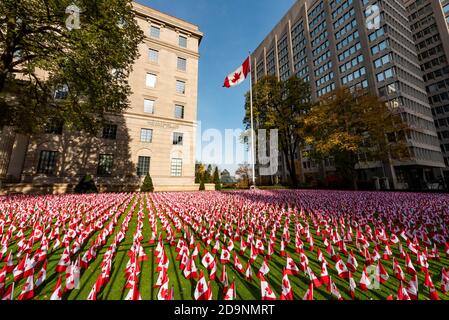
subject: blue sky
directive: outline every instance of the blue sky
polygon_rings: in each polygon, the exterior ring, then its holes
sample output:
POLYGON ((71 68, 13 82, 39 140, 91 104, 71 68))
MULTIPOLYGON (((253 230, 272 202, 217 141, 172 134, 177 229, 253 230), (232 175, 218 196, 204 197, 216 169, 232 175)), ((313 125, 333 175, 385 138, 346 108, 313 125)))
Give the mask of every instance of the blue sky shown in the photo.
MULTIPOLYGON (((174 16, 196 24, 205 35, 200 47, 200 59, 198 100, 198 119, 201 123, 202 131, 212 128, 220 130, 224 137, 224 130, 242 128, 242 121, 244 114, 244 94, 249 88, 249 82, 247 81, 239 86, 231 89, 222 88, 223 81, 226 75, 235 70, 244 60, 250 51, 254 50, 294 3, 296 0, 226 0, 222 1, 210 0, 138 0, 138 2, 174 16)), ((234 171, 237 166, 219 164, 220 169, 226 168, 234 171)), ((197 160, 201 155, 199 136, 198 140, 197 160)))

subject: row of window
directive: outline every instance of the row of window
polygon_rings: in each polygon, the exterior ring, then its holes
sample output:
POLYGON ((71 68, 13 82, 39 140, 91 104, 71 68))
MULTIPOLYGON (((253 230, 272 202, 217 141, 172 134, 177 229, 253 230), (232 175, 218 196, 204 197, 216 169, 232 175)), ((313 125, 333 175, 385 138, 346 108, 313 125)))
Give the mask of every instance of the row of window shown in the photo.
MULTIPOLYGON (((160 34, 161 30, 160 27, 159 27, 152 25, 150 28, 150 37, 157 39, 160 39, 160 34)), ((187 37, 180 35, 178 37, 178 43, 179 47, 183 48, 187 48, 187 37)))
POLYGON ((334 82, 327 86, 317 91, 317 96, 319 97, 329 93, 335 90, 336 87, 334 82))
POLYGON ((362 76, 366 74, 366 69, 367 68, 363 67, 354 72, 347 75, 342 78, 341 80, 343 84, 344 85, 346 85, 348 83, 358 79, 362 76))
MULTIPOLYGON (((144 99, 144 113, 153 114, 155 113, 155 100, 148 99, 144 99)), ((183 105, 175 104, 174 109, 174 117, 177 119, 184 119, 184 109, 185 109, 183 105)))
POLYGON ((354 54, 362 48, 360 42, 357 42, 356 44, 352 46, 348 49, 346 50, 342 53, 338 55, 338 59, 340 62, 343 61, 349 57, 354 54))
POLYGON ((340 6, 335 10, 332 12, 332 16, 334 20, 340 13, 341 13, 347 9, 352 4, 353 0, 347 0, 340 6))
MULTIPOLYGON (((150 88, 156 88, 157 82, 157 75, 152 73, 147 73, 146 76, 146 86, 150 88)), ((186 82, 182 80, 176 80, 176 93, 178 94, 185 95, 186 91, 186 82)))
POLYGON ((352 29, 356 28, 357 24, 356 20, 354 18, 350 23, 346 24, 343 28, 335 33, 335 37, 337 40, 339 39, 347 33, 351 31, 352 29))
POLYGON ((317 80, 316 82, 316 86, 318 87, 331 80, 334 78, 334 72, 331 72, 329 73, 323 77, 317 80))
POLYGON ((351 17, 355 15, 355 11, 353 7, 352 9, 347 12, 341 17, 336 21, 335 20, 334 25, 333 23, 334 29, 338 29, 338 27, 342 25, 344 23, 351 17))
MULTIPOLYGON (((57 151, 42 150, 40 153, 37 169, 37 174, 55 175, 58 155, 57 151)), ((98 159, 97 168, 97 176, 111 176, 113 171, 114 159, 114 154, 100 154, 98 159)), ((151 157, 139 156, 136 171, 137 176, 141 177, 150 174, 150 167, 151 157)), ((171 158, 170 171, 171 176, 176 177, 182 176, 182 158, 171 158)))
MULTIPOLYGON (((177 57, 177 70, 180 71, 186 71, 187 69, 187 59, 181 57, 177 57)), ((148 57, 151 62, 158 63, 159 59, 159 51, 154 49, 149 48, 151 49, 149 49, 148 57)))
POLYGON ((346 73, 344 72, 348 71, 358 65, 364 61, 364 59, 363 55, 359 55, 346 63, 340 66, 340 68, 339 68, 341 73, 346 73))
POLYGON ((359 37, 359 33, 360 32, 356 31, 355 32, 351 34, 338 43, 337 42, 336 48, 337 46, 337 50, 340 50, 348 45, 356 39, 360 38, 359 37))

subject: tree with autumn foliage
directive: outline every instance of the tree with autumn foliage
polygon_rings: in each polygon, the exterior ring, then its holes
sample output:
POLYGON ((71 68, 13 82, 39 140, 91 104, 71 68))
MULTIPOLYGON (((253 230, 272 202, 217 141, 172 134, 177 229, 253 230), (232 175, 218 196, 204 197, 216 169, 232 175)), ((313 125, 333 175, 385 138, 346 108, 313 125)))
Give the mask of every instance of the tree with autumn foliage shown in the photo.
MULTIPOLYGON (((289 174, 291 186, 298 187, 298 179, 295 164, 295 155, 304 144, 304 120, 311 107, 311 94, 310 85, 303 80, 294 76, 284 81, 280 81, 276 76, 265 76, 256 83, 253 87, 253 109, 255 124, 255 129, 278 129, 279 152, 283 154, 289 174)), ((246 114, 244 120, 244 124, 250 129, 250 103, 249 94, 246 95, 246 114)))
POLYGON ((371 161, 381 161, 391 164, 392 159, 402 160, 409 157, 409 154, 405 138, 408 127, 401 118, 399 109, 392 109, 378 97, 361 90, 352 92, 347 88, 341 88, 323 97, 313 107, 305 119, 306 143, 311 146, 312 150, 309 155, 314 158, 321 159, 331 156, 335 158, 335 165, 341 176, 351 179, 353 186, 357 190, 357 171, 356 166, 359 161, 359 154, 366 154, 371 161))

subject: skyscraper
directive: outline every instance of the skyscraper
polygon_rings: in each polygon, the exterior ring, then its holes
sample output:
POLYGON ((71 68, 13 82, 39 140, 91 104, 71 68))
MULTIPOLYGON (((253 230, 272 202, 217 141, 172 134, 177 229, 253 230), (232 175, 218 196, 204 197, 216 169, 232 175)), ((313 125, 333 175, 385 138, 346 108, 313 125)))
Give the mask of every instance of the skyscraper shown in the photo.
POLYGON ((444 171, 447 182, 449 179, 449 72, 449 31, 448 27, 449 13, 449 1, 439 0, 426 1, 422 0, 406 0, 405 4, 407 8, 412 32, 422 70, 424 73, 424 79, 429 102, 432 108, 432 112, 435 120, 435 124, 440 141, 446 167, 444 171))
MULTIPOLYGON (((310 83, 314 100, 343 86, 353 89, 362 88, 382 97, 392 108, 396 108, 411 128, 406 140, 412 157, 406 162, 394 161, 392 166, 362 158, 359 166, 366 178, 388 176, 395 189, 420 188, 427 182, 440 175, 444 164, 430 106, 427 97, 423 76, 409 23, 407 10, 402 0, 380 1, 358 0, 298 0, 252 54, 252 76, 255 83, 263 76, 268 74, 276 76, 282 80, 295 75, 310 83)), ((314 171, 310 161, 298 154, 298 160, 303 172, 314 171)), ((332 161, 324 164, 332 171, 332 161)))

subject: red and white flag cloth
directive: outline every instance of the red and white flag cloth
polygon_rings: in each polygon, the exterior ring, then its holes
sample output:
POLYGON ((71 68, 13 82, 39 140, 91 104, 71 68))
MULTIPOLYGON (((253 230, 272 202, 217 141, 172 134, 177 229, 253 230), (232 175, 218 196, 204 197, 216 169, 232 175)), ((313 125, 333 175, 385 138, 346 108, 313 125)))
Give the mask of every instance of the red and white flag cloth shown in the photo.
POLYGON ((17 299, 18 300, 28 300, 34 297, 34 278, 33 274, 29 276, 28 276, 25 284, 23 288, 21 293, 17 299))
POLYGON ((260 276, 261 284, 261 296, 262 300, 276 300, 276 296, 272 289, 271 288, 268 283, 265 279, 263 275, 260 276))
POLYGON ((351 272, 349 272, 349 292, 352 299, 354 300, 355 298, 356 283, 353 278, 351 272))
POLYGON ((348 269, 352 272, 356 272, 358 265, 358 263, 352 250, 351 250, 348 256, 348 259, 346 265, 348 269))
POLYGON ((363 291, 367 291, 370 287, 371 286, 371 282, 367 273, 366 267, 365 265, 362 274, 362 276, 360 280, 360 287, 363 291))
POLYGON ((28 254, 26 254, 13 270, 14 281, 16 282, 21 279, 23 278, 23 274, 27 260, 28 260, 28 254))
POLYGON ((310 267, 307 267, 307 271, 306 272, 308 275, 310 280, 313 284, 315 288, 319 288, 322 284, 320 280, 318 279, 313 271, 310 267))
POLYGON ((203 256, 202 260, 201 261, 202 265, 209 270, 211 269, 213 265, 214 257, 210 252, 206 250, 206 252, 203 256))
POLYGON ((252 281, 252 271, 251 264, 252 263, 248 262, 245 272, 245 279, 249 281, 252 281))
POLYGON ((61 300, 62 298, 62 277, 61 275, 58 279, 57 283, 53 292, 50 298, 50 300, 61 300))
POLYGON ((347 279, 349 276, 349 272, 346 266, 342 260, 340 258, 337 262, 335 267, 336 267, 338 274, 342 279, 347 279))
POLYGON ((129 291, 126 297, 125 296, 125 300, 142 300, 140 293, 138 289, 138 285, 136 280, 133 284, 133 286, 129 291))
POLYGON ((268 263, 266 259, 264 259, 264 260, 261 267, 258 272, 257 275, 260 278, 264 277, 270 270, 268 266, 268 263))
POLYGON ((406 254, 406 269, 407 273, 409 273, 411 275, 415 275, 416 273, 416 269, 415 269, 413 264, 408 254, 406 254))
POLYGON ((224 264, 228 263, 230 260, 230 254, 227 248, 223 246, 221 253, 220 260, 221 263, 224 264))
POLYGON ((398 290, 398 295, 397 300, 411 300, 411 299, 407 291, 404 287, 402 282, 401 280, 398 290))
POLYGON ((165 271, 163 271, 164 275, 164 277, 162 281, 162 285, 160 287, 158 294, 158 300, 169 300, 170 297, 168 296, 170 295, 169 288, 169 279, 165 271))
POLYGON ((2 297, 2 300, 13 300, 14 294, 14 288, 15 284, 13 281, 13 283, 9 285, 2 297))
POLYGON ((56 272, 60 273, 65 272, 67 268, 70 264, 70 252, 69 248, 65 248, 63 253, 62 254, 60 259, 56 268, 56 272))
POLYGON ((393 269, 395 277, 399 280, 405 282, 405 275, 400 265, 394 257, 393 258, 393 269))
POLYGON ((247 77, 250 71, 250 57, 248 57, 239 68, 238 68, 233 72, 226 77, 224 81, 224 87, 228 88, 241 84, 247 77))
POLYGON ((295 263, 294 261, 288 253, 287 255, 286 268, 285 268, 286 273, 290 275, 298 275, 299 271, 299 269, 295 263))
POLYGON ((226 265, 223 265, 222 271, 221 275, 219 279, 220 283, 224 286, 225 290, 228 286, 229 284, 228 280, 228 277, 226 269, 226 265))
POLYGON ((329 292, 339 300, 343 300, 343 299, 336 285, 332 280, 330 277, 328 286, 327 288, 328 292, 329 292))
POLYGON ((226 295, 225 293, 223 300, 227 301, 234 300, 236 297, 235 282, 233 282, 226 291, 226 295))
POLYGON ((245 274, 245 271, 242 264, 241 263, 237 256, 237 254, 238 253, 234 252, 234 266, 236 270, 243 274, 244 272, 245 274))
MULTIPOLYGON (((441 290, 445 295, 449 290, 449 272, 447 272, 443 267, 442 272, 441 286, 441 290)), ((1 286, 1 282, 0 284, 1 286)))
POLYGON ((329 283, 329 276, 326 263, 323 260, 322 265, 322 266, 320 278, 321 283, 328 285, 329 283))
POLYGON ((376 268, 376 277, 378 281, 382 284, 384 284, 389 278, 389 276, 387 272, 384 267, 380 261, 381 260, 378 260, 378 264, 376 268))
MULTIPOLYGON (((0 295, 2 294, 5 287, 6 278, 7 270, 7 266, 5 265, 0 272, 0 295)), ((444 272, 444 269, 443 270, 444 272)))
POLYGON ((211 287, 207 282, 204 276, 204 274, 201 270, 200 277, 200 278, 195 288, 194 295, 194 299, 197 300, 212 300, 212 292, 211 287))
POLYGON ((14 264, 12 255, 12 251, 11 250, 7 256, 6 256, 4 260, 6 263, 7 268, 7 272, 12 272, 14 269, 14 264))
MULTIPOLYGON (((47 261, 46 259, 38 275, 38 277, 35 283, 35 287, 38 287, 45 281, 46 277, 47 261)), ((0 285, 1 287, 1 282, 0 285)))
POLYGON ((406 290, 412 300, 418 300, 418 295, 419 293, 418 288, 419 290, 418 283, 418 276, 415 274, 409 282, 407 287, 406 290))
POLYGON ((287 270, 284 269, 283 273, 282 286, 282 294, 281 292, 280 300, 293 300, 293 293, 291 285, 288 277, 288 273, 287 270))
POLYGON ((436 290, 430 275, 429 271, 427 270, 425 274, 425 278, 424 285, 425 286, 429 289, 430 297, 431 300, 439 300, 439 296, 436 290))
POLYGON ((313 295, 313 283, 310 283, 310 285, 303 298, 303 300, 314 300, 313 295))

